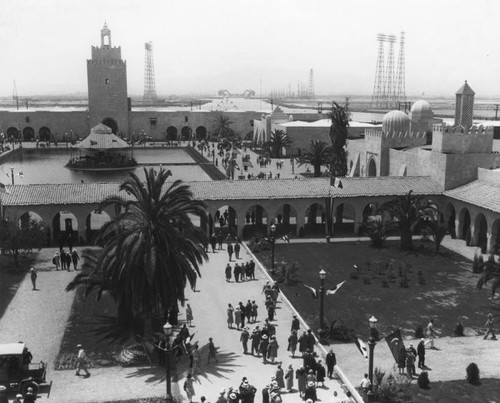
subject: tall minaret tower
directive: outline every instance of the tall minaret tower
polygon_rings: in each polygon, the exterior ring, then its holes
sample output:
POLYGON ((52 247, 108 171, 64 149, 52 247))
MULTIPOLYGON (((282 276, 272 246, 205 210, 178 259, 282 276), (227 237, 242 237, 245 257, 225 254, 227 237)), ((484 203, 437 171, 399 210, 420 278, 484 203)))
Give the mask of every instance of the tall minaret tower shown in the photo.
POLYGON ((467 83, 465 80, 465 84, 456 92, 456 103, 455 118, 455 122, 454 126, 462 126, 465 128, 469 128, 473 125, 473 121, 474 99, 475 93, 467 83))
POLYGON ((114 133, 120 133, 124 135, 128 135, 128 122, 129 102, 127 96, 127 85, 126 62, 121 59, 121 47, 112 47, 111 40, 111 32, 105 23, 101 31, 101 46, 92 46, 91 50, 93 59, 87 60, 89 116, 89 124, 90 128, 100 123, 104 123, 112 129, 114 133))

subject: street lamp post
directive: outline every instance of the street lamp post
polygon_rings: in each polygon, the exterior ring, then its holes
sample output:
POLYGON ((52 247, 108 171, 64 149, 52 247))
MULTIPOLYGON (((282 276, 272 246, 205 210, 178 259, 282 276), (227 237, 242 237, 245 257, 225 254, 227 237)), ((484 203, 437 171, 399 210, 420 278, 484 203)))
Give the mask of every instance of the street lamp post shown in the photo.
POLYGON ((165 357, 166 379, 166 402, 172 402, 171 385, 171 378, 170 355, 171 351, 170 346, 170 336, 172 333, 172 325, 167 321, 163 327, 164 332, 167 338, 165 353, 165 357))
POLYGON ((271 265, 271 274, 274 275, 275 273, 275 244, 276 238, 275 240, 276 225, 273 223, 270 228, 271 230, 271 238, 270 236, 272 250, 271 265))
POLYGON ((374 350, 376 343, 376 339, 375 335, 377 331, 376 327, 378 320, 372 315, 369 319, 370 333, 370 337, 368 342, 369 350, 369 378, 370 382, 368 395, 369 401, 373 401, 373 368, 374 354, 374 350))
POLYGON ((13 186, 14 184, 14 168, 12 167, 10 168, 11 172, 11 182, 13 186))
POLYGON ((320 329, 319 327, 320 332, 322 332, 324 328, 324 298, 325 294, 324 281, 326 276, 326 272, 323 269, 319 272, 319 276, 321 280, 321 285, 319 290, 320 298, 320 329))

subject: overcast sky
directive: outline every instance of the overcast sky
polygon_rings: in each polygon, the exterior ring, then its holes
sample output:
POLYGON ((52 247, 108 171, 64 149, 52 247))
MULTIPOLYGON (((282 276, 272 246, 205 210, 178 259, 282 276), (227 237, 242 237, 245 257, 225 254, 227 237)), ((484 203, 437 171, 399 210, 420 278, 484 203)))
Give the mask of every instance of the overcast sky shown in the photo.
MULTIPOLYGON (((406 93, 411 96, 453 95, 466 79, 479 97, 500 96, 500 1, 496 0, 342 0, 253 0, 249 1, 225 0, 0 0, 0 96, 11 96, 15 79, 19 95, 87 93, 86 59, 91 58, 91 45, 100 45, 100 32, 105 20, 112 33, 112 45, 122 47, 122 56, 127 62, 129 94, 142 95, 144 79, 144 42, 153 41, 157 93, 162 95, 179 94, 215 94, 220 89, 226 89, 233 93, 241 93, 247 89, 254 89, 259 95, 261 84, 264 93, 273 89, 297 88, 297 82, 307 83, 310 68, 314 69, 316 94, 372 95, 377 57, 377 33, 406 33, 406 93)), ((399 47, 395 46, 395 66, 399 47)))

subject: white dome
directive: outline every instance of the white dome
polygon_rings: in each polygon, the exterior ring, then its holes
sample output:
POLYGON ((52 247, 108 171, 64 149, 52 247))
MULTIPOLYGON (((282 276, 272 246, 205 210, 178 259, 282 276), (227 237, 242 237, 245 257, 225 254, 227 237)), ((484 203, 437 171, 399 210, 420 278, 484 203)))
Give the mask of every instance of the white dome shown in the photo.
POLYGON ((383 117, 382 124, 382 128, 384 133, 401 132, 405 133, 409 131, 410 125, 410 119, 407 114, 398 110, 394 110, 389 112, 383 117))
POLYGON ((414 113, 420 113, 422 114, 426 112, 432 112, 432 109, 430 105, 427 101, 423 100, 419 100, 415 102, 411 108, 411 112, 414 113))

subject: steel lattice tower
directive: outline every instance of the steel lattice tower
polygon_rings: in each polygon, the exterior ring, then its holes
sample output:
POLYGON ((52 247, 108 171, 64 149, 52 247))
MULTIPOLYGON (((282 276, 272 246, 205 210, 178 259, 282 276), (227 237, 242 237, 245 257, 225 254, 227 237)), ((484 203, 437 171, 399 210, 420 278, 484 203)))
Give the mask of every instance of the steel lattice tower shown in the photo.
POLYGON ((155 77, 154 70, 153 55, 152 42, 145 42, 145 66, 144 85, 144 89, 143 102, 152 103, 157 103, 157 97, 155 85, 155 77))
POLYGON ((308 97, 309 97, 313 99, 315 98, 314 79, 314 73, 312 67, 310 70, 309 78, 308 91, 307 89, 308 95, 307 93, 308 97))
POLYGON ((405 84, 405 33, 403 30, 400 35, 400 44, 398 60, 397 73, 395 92, 395 101, 398 103, 406 103, 405 84))
POLYGON ((382 34, 377 34, 378 48, 378 52, 376 66, 375 80, 373 93, 371 101, 371 107, 377 107, 382 106, 384 100, 383 97, 385 87, 384 56, 384 51, 386 35, 382 34))
POLYGON ((389 43, 388 55, 386 69, 386 75, 384 92, 383 97, 384 97, 385 105, 389 107, 394 105, 394 88, 395 84, 394 79, 394 44, 396 41, 396 35, 387 35, 385 40, 389 43))

